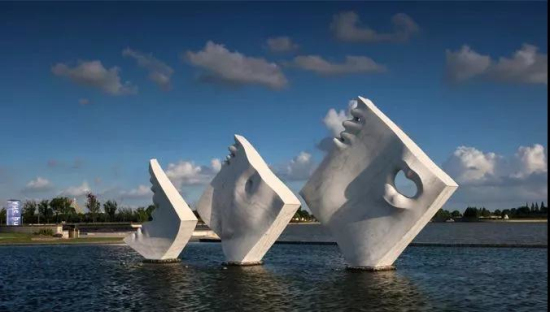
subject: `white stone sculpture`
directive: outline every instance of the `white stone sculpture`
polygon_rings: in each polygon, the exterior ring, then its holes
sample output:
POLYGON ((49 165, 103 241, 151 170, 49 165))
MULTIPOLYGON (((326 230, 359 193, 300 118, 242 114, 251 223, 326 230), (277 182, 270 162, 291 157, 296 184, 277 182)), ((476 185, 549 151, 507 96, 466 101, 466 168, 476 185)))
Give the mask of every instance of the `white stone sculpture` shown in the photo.
POLYGON ((278 179, 251 144, 243 136, 235 135, 235 144, 229 147, 230 153, 220 171, 208 186, 198 202, 197 210, 202 219, 220 238, 227 263, 237 265, 247 265, 260 264, 263 257, 279 236, 300 206, 299 200, 283 182, 278 179))
POLYGON ((300 193, 317 219, 329 228, 350 268, 360 268, 372 270, 391 269, 394 262, 407 246, 455 191, 458 185, 444 172, 396 125, 375 106, 370 100, 359 97, 355 108, 350 111, 354 119, 343 122, 344 130, 339 138, 333 138, 334 145, 303 188, 300 193), (416 184, 417 190, 415 196, 407 197, 396 190, 395 177, 402 170, 406 177, 416 184))
POLYGON ((127 244, 148 260, 162 262, 166 262, 177 261, 179 255, 188 242, 194 231, 197 221, 197 219, 192 211, 163 171, 156 159, 151 159, 149 167, 151 187, 153 194, 153 202, 156 207, 152 215, 153 220, 145 223, 134 233, 127 236, 124 240, 127 244))

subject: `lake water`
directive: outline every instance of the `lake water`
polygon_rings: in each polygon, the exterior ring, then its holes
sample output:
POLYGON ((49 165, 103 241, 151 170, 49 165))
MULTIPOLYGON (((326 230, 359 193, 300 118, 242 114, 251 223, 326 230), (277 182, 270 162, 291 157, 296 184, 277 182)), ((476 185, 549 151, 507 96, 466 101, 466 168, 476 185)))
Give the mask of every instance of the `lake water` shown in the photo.
MULTIPOLYGON (((546 245, 548 240, 548 230, 547 223, 527 223, 505 222, 457 222, 453 223, 429 223, 412 242, 414 243, 461 244, 501 244, 524 245, 546 245)), ((330 242, 334 240, 327 229, 319 224, 289 224, 280 237, 280 241, 330 242)))
POLYGON ((70 246, 0 246, 0 311, 330 311, 430 311, 434 310, 455 311, 547 311, 548 284, 547 249, 535 248, 468 248, 446 247, 413 247, 406 249, 396 263, 397 270, 388 272, 351 272, 344 269, 345 264, 336 245, 274 245, 265 258, 264 266, 223 268, 223 255, 220 243, 190 243, 181 254, 182 262, 173 264, 145 264, 136 252, 124 245, 70 246))

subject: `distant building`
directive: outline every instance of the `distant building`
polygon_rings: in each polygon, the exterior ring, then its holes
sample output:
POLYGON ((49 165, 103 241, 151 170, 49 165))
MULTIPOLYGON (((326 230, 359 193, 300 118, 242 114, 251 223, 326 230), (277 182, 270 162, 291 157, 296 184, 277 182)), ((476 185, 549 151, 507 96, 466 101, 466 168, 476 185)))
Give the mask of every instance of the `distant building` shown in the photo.
POLYGON ((76 200, 76 198, 73 198, 72 202, 71 200, 71 207, 75 209, 76 213, 84 213, 84 211, 78 204, 76 200))

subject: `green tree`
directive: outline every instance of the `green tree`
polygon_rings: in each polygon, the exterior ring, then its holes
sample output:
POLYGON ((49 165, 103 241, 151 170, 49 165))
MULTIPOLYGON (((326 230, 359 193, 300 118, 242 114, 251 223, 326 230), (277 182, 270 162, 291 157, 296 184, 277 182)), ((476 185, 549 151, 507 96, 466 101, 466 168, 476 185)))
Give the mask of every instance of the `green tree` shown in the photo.
POLYGON ((461 217, 461 213, 457 210, 455 210, 451 213, 451 217, 454 218, 459 218, 461 217))
POLYGON ((28 200, 24 202, 22 211, 23 221, 27 223, 27 224, 32 223, 34 223, 35 215, 37 209, 37 205, 36 201, 32 200, 28 200))
POLYGON ((439 209, 436 213, 433 219, 441 221, 448 220, 450 217, 451 219, 451 213, 448 211, 443 209, 439 209))
POLYGON ((148 221, 152 221, 152 215, 156 207, 155 205, 149 205, 146 209, 146 210, 148 217, 148 221))
POLYGON ((50 220, 53 215, 53 212, 51 208, 50 207, 49 201, 44 199, 38 204, 38 208, 39 220, 41 216, 44 223, 44 221, 48 224, 50 220))
POLYGON ((100 211, 101 208, 100 203, 95 195, 91 193, 86 194, 87 199, 86 206, 88 209, 92 217, 92 221, 96 223, 97 216, 100 211))
POLYGON ((120 209, 117 215, 117 221, 128 222, 134 221, 133 220, 133 211, 129 208, 124 208, 124 207, 120 209))
POLYGON ((547 212, 547 208, 544 203, 545 202, 541 202, 540 209, 541 212, 546 214, 548 211, 547 212))
POLYGON ((135 211, 134 213, 136 217, 137 221, 141 223, 146 222, 149 220, 149 216, 145 208, 143 207, 138 207, 135 211))
POLYGON ((502 212, 498 209, 496 209, 493 213, 494 217, 495 216, 501 217, 502 216, 502 212))
POLYGON ((0 224, 2 224, 6 223, 7 213, 6 209, 7 208, 3 207, 2 208, 0 211, 0 224))
POLYGON ((115 217, 118 206, 117 202, 109 200, 103 204, 104 210, 108 217, 109 217, 109 221, 115 221, 115 217))
POLYGON ((475 219, 479 218, 480 214, 480 210, 476 207, 467 207, 463 215, 464 218, 471 219, 475 219))
POLYGON ((73 208, 71 206, 71 201, 68 197, 59 197, 53 198, 50 202, 50 206, 52 209, 54 213, 56 218, 56 222, 59 222, 59 215, 66 219, 66 218, 73 208))

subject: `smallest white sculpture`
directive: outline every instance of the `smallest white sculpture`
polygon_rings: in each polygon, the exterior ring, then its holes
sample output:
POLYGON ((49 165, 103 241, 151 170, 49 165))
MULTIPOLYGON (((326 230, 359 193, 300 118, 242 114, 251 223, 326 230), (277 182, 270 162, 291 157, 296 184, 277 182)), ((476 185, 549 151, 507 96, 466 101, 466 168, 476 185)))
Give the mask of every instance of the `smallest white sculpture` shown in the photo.
POLYGON ((179 255, 189 240, 192 235, 196 225, 197 219, 192 211, 168 178, 158 163, 156 159, 150 159, 149 171, 151 176, 150 181, 152 185, 153 197, 153 202, 156 207, 152 214, 153 220, 149 222, 144 223, 140 229, 126 237, 123 241, 148 260, 163 262, 177 261, 179 255))

